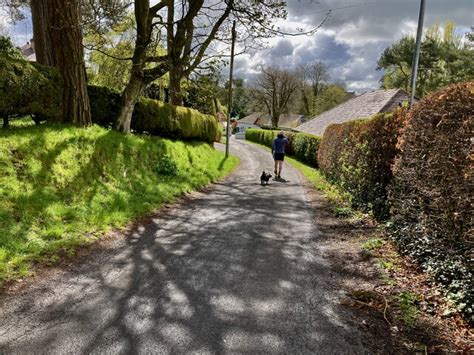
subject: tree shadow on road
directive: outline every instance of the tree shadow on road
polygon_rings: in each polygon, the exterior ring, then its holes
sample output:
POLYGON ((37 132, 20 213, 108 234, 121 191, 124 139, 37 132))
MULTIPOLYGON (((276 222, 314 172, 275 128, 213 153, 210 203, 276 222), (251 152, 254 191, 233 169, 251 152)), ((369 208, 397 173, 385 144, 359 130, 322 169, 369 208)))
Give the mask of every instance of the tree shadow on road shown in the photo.
POLYGON ((202 194, 187 202, 183 208, 173 208, 128 232, 125 243, 111 255, 106 252, 73 270, 71 288, 60 291, 61 296, 49 305, 36 305, 41 311, 28 320, 31 326, 40 323, 47 334, 38 329, 0 349, 7 352, 29 348, 53 351, 64 351, 70 347, 79 353, 102 352, 159 352, 170 353, 199 352, 222 353, 226 352, 331 353, 363 352, 364 348, 358 331, 349 325, 337 304, 339 285, 328 262, 323 257, 318 245, 322 235, 312 222, 312 212, 301 196, 293 195, 291 189, 282 189, 277 195, 248 181, 220 182, 211 194, 202 194))

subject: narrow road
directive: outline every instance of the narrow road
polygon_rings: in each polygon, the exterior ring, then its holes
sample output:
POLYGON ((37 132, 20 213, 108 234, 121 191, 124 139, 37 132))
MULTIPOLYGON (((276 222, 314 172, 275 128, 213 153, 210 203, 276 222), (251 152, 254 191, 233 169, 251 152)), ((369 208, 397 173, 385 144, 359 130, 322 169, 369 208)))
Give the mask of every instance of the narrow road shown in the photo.
POLYGON ((165 353, 311 353, 328 354, 367 353, 360 331, 348 322, 343 307, 338 304, 339 291, 331 280, 331 267, 318 246, 319 231, 299 173, 285 163, 283 175, 287 183, 273 181, 267 186, 260 186, 259 179, 262 169, 272 171, 272 161, 269 153, 249 143, 232 140, 232 153, 241 158, 242 164, 231 177, 204 193, 198 193, 184 203, 159 213, 157 217, 138 226, 123 238, 118 238, 109 249, 97 252, 83 263, 33 284, 19 294, 3 298, 0 310, 0 354, 48 353, 165 353))

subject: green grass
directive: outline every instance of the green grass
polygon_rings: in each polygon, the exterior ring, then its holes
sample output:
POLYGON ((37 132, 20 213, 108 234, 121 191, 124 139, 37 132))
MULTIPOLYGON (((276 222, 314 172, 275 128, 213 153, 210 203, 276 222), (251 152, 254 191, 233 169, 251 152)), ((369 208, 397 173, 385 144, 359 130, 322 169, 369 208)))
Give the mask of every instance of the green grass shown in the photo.
POLYGON ((384 241, 380 238, 372 238, 366 241, 362 244, 362 248, 368 251, 379 249, 384 245, 384 241))
POLYGON ((398 304, 401 313, 399 318, 408 326, 412 326, 416 321, 420 313, 418 306, 417 307, 418 302, 418 298, 416 294, 409 292, 403 292, 398 295, 398 304))
POLYGON ((131 220, 147 213, 189 191, 200 188, 226 175, 238 165, 238 158, 225 159, 223 154, 205 143, 175 141, 142 136, 124 135, 95 126, 85 129, 68 126, 43 125, 28 127, 14 127, 9 130, 0 130, 0 283, 30 274, 32 262, 54 263, 63 255, 72 255, 77 247, 94 241, 110 229, 123 227, 131 220))

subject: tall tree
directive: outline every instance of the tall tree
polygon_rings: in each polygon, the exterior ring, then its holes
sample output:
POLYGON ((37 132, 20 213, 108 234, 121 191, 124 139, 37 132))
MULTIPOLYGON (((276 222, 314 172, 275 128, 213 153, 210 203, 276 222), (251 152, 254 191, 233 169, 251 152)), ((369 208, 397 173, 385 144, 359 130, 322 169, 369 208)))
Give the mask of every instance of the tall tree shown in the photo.
MULTIPOLYGON (((82 42, 82 34, 80 24, 80 5, 79 0, 36 0, 39 3, 48 5, 39 7, 45 10, 47 14, 32 12, 33 17, 37 23, 41 21, 46 21, 46 27, 49 31, 50 41, 44 41, 51 46, 44 46, 47 52, 52 51, 52 66, 58 68, 63 78, 63 85, 62 118, 63 122, 70 122, 80 126, 86 126, 91 124, 91 115, 87 84, 86 72, 82 42), (42 19, 37 17, 45 15, 42 19)), ((42 24, 39 28, 43 29, 42 24)), ((35 9, 34 5, 31 10, 35 9)))
POLYGON ((62 75, 64 84, 62 111, 62 122, 69 122, 82 126, 90 125, 91 121, 89 100, 87 92, 86 75, 82 42, 82 25, 92 25, 95 18, 95 29, 111 22, 104 21, 104 15, 119 14, 117 8, 124 2, 122 0, 0 0, 9 10, 13 20, 22 19, 21 7, 30 6, 32 17, 36 56, 38 62, 44 65, 56 67, 62 75), (83 12, 89 16, 82 17, 83 12), (89 21, 83 21, 85 17, 89 21))
MULTIPOLYGON (((418 96, 423 96, 427 93, 447 84, 474 79, 474 51, 469 47, 469 43, 463 43, 462 38, 456 34, 454 22, 447 22, 442 31, 438 23, 426 30, 421 46, 420 61, 416 91, 418 96)), ((385 49, 378 61, 378 70, 385 70, 381 82, 383 88, 401 88, 410 91, 411 71, 415 42, 413 37, 407 36, 385 49)))
POLYGON ((317 99, 325 89, 330 78, 329 71, 326 65, 320 61, 315 61, 315 62, 304 65, 300 67, 299 71, 301 79, 301 113, 308 117, 315 114, 316 110, 317 99))
POLYGON ((273 67, 263 68, 257 81, 258 88, 255 93, 259 101, 266 107, 267 111, 271 117, 273 127, 278 127, 280 115, 287 112, 292 99, 294 96, 300 84, 297 73, 292 72, 273 67))

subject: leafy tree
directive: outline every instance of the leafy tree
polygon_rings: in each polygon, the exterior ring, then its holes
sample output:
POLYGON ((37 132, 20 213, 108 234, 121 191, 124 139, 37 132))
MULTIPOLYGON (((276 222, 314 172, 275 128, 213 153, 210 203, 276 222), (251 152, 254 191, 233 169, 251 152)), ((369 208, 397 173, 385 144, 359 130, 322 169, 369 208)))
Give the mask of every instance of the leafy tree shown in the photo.
POLYGON ((23 57, 22 55, 17 48, 14 47, 12 43, 10 38, 6 37, 0 36, 0 56, 2 56, 13 59, 22 59, 23 57))
MULTIPOLYGON (((246 87, 244 80, 240 78, 234 78, 233 81, 233 97, 232 102, 231 117, 243 118, 249 114, 250 106, 252 99, 252 90, 248 87, 246 87)), ((221 101, 227 108, 228 102, 228 97, 229 81, 227 81, 224 86, 220 93, 221 101)))
POLYGON ((349 96, 344 87, 336 84, 330 84, 325 87, 315 100, 315 109, 312 114, 314 115, 318 115, 342 103, 347 100, 349 96))
MULTIPOLYGON (((447 84, 474 79, 474 73, 474 53, 467 43, 463 43, 462 38, 456 34, 454 22, 447 22, 442 32, 440 26, 436 24, 427 30, 421 45, 421 51, 416 91, 418 96, 423 96, 427 93, 447 84)), ((405 36, 398 42, 393 44, 384 51, 379 59, 377 69, 385 71, 381 81, 382 87, 387 89, 392 88, 402 88, 409 92, 410 88, 412 63, 415 49, 415 41, 413 37, 405 36)))

